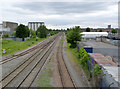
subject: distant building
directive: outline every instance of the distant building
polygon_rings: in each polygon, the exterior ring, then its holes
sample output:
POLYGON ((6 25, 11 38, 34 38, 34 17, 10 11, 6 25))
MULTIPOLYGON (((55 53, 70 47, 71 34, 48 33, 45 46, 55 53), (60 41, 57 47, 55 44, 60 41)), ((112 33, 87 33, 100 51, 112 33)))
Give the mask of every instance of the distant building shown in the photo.
MULTIPOLYGON (((90 32, 99 32, 100 29, 103 31, 101 32, 111 32, 112 28, 95 28, 90 28, 90 32)), ((86 28, 82 28, 80 29, 84 32, 86 32, 86 28)))
POLYGON ((111 29, 111 25, 108 25, 108 29, 111 29))
POLYGON ((3 21, 1 25, 0 23, 0 32, 4 33, 2 34, 7 34, 11 35, 15 30, 16 27, 17 29, 18 23, 13 22, 3 21))
POLYGON ((108 33, 106 32, 83 32, 80 34, 84 35, 81 37, 86 38, 94 38, 104 36, 108 36, 108 33))
POLYGON ((28 22, 28 26, 30 30, 31 29, 35 31, 36 31, 40 25, 45 25, 44 22, 28 22))

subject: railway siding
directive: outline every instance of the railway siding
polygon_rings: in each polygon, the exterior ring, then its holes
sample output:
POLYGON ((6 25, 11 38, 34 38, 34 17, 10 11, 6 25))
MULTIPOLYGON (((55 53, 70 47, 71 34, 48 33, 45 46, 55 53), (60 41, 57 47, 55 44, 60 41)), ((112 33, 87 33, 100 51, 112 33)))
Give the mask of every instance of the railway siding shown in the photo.
MULTIPOLYGON (((58 49, 56 57, 58 68, 61 81, 62 85, 62 87, 73 87, 75 89, 75 84, 72 78, 71 77, 71 76, 67 67, 64 61, 63 55, 62 52, 62 44, 59 44, 58 47, 57 51, 58 49)), ((63 38, 60 39, 63 40, 63 38)))

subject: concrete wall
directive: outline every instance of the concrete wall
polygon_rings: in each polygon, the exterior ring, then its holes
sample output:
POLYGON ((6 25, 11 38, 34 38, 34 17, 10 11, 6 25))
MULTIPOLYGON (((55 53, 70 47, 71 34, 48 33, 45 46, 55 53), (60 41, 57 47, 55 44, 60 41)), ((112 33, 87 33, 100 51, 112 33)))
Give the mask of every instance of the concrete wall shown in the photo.
MULTIPOLYGON (((22 41, 22 38, 2 38, 2 40, 9 40, 18 41, 22 41)), ((27 39, 31 39, 28 37, 23 39, 25 40, 23 41, 29 40, 27 39)))
POLYGON ((119 87, 119 83, 116 81, 115 80, 111 74, 108 74, 108 73, 103 67, 102 71, 103 69, 104 76, 102 76, 102 87, 119 87))

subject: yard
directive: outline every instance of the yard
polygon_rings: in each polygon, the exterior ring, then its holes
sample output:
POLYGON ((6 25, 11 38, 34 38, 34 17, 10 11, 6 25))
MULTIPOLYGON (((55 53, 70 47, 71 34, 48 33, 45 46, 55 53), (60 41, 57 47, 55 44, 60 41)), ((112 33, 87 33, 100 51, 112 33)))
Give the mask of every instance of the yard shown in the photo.
MULTIPOLYGON (((1 45, 0 49, 2 53, 2 57, 3 56, 13 53, 18 52, 29 47, 34 45, 40 42, 41 41, 42 41, 48 38, 49 37, 45 38, 38 38, 38 40, 35 39, 37 38, 32 38, 26 41, 18 41, 6 40, 2 40, 2 47, 1 45), (3 54, 3 50, 4 48, 6 52, 4 53, 3 54)), ((0 56, 1 56, 1 55, 0 54, 0 56)))

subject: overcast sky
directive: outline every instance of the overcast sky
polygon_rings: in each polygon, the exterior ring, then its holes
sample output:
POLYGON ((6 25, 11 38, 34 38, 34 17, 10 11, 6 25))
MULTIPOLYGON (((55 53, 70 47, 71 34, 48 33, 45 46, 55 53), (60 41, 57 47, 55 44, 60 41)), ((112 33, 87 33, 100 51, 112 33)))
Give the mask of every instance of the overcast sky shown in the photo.
POLYGON ((58 0, 56 3, 55 0, 53 0, 51 3, 50 0, 47 0, 47 2, 43 2, 39 0, 31 0, 27 1, 23 0, 13 0, 15 1, 7 0, 2 0, 0 6, 0 12, 2 16, 2 18, 0 18, 0 23, 2 23, 2 21, 10 21, 20 23, 27 25, 29 23, 27 22, 36 21, 42 22, 41 21, 45 22, 46 26, 49 28, 63 28, 72 27, 78 25, 82 27, 95 27, 93 28, 102 27, 107 27, 107 25, 111 24, 113 28, 117 28, 118 26, 118 1, 120 0, 106 0, 106 2, 101 0, 79 0, 74 0, 74 2, 70 1, 65 1, 61 0, 61 2, 58 0))

